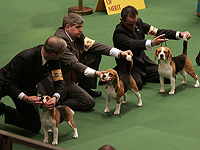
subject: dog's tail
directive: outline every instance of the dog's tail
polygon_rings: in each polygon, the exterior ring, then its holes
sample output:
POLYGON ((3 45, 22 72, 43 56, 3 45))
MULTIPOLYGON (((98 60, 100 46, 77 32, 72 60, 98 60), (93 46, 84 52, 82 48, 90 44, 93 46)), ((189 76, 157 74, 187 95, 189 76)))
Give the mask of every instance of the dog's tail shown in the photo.
POLYGON ((126 67, 126 72, 129 74, 131 74, 131 70, 133 65, 133 60, 129 54, 126 59, 127 59, 126 65, 127 69, 126 67))
POLYGON ((186 34, 184 34, 183 39, 184 40, 183 43, 183 54, 187 55, 187 52, 188 40, 186 37, 186 34))

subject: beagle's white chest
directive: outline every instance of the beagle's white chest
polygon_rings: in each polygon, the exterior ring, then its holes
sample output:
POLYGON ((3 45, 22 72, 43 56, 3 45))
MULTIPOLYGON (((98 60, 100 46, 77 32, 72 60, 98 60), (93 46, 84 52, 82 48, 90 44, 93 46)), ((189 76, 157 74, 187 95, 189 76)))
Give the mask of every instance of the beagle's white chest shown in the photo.
POLYGON ((114 100, 116 98, 117 94, 115 91, 114 87, 109 85, 108 85, 106 89, 105 90, 106 96, 109 97, 113 98, 114 100))
POLYGON ((173 68, 172 67, 170 64, 170 62, 167 62, 167 63, 163 61, 160 61, 158 65, 158 69, 159 75, 163 77, 168 78, 172 77, 173 68))
POLYGON ((43 112, 43 115, 41 121, 42 125, 47 127, 50 128, 52 127, 56 127, 56 120, 52 118, 50 114, 52 112, 49 111, 45 111, 47 112, 43 112))

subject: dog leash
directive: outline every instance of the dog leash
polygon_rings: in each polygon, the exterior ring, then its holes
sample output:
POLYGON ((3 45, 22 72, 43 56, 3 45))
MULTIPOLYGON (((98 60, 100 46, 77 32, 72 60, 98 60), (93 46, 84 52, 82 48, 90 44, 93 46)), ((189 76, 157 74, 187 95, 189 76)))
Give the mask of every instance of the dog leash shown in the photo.
MULTIPOLYGON (((164 46, 167 47, 167 45, 166 41, 164 41, 165 45, 164 46)), ((163 47, 163 42, 162 44, 161 42, 161 47, 163 47)), ((166 39, 166 37, 162 37, 165 39, 166 39)))

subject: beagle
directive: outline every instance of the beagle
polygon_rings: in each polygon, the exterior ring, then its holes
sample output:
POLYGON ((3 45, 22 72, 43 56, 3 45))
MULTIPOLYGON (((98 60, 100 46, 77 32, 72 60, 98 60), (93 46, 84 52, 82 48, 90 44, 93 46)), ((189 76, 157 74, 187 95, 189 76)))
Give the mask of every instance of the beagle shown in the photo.
MULTIPOLYGON (((74 111, 67 106, 63 105, 58 105, 60 106, 55 107, 51 110, 49 110, 43 106, 41 106, 43 109, 41 120, 42 126, 44 133, 44 138, 43 142, 46 143, 48 143, 48 129, 52 129, 53 133, 53 140, 52 145, 58 145, 58 126, 61 122, 66 121, 70 127, 74 130, 74 133, 73 138, 78 138, 78 133, 77 128, 74 123, 73 119, 74 111)), ((41 97, 41 101, 44 103, 45 103, 52 97, 48 96, 45 95, 41 97)))
POLYGON ((105 92, 106 94, 106 107, 104 111, 106 113, 110 111, 110 104, 111 98, 116 99, 116 108, 114 112, 116 115, 120 114, 121 101, 121 97, 124 96, 124 101, 123 99, 122 103, 127 103, 127 97, 126 93, 129 89, 134 92, 138 99, 138 103, 137 106, 140 107, 142 106, 142 99, 135 81, 132 77, 131 74, 131 69, 133 65, 133 61, 131 57, 131 60, 129 54, 127 57, 127 71, 119 77, 117 73, 114 69, 109 69, 102 75, 102 79, 106 80, 105 92))
POLYGON ((164 87, 164 78, 169 78, 171 83, 171 89, 169 93, 171 95, 175 93, 175 75, 180 73, 183 77, 183 79, 182 84, 186 84, 187 80, 186 72, 195 79, 195 87, 198 88, 199 86, 198 76, 195 73, 192 64, 191 60, 187 57, 187 42, 186 33, 183 38, 184 39, 183 46, 183 52, 181 55, 174 57, 172 57, 171 50, 167 47, 159 47, 155 52, 155 57, 154 61, 155 61, 157 56, 158 58, 158 71, 160 79, 161 88, 160 89, 160 93, 165 92, 164 87))

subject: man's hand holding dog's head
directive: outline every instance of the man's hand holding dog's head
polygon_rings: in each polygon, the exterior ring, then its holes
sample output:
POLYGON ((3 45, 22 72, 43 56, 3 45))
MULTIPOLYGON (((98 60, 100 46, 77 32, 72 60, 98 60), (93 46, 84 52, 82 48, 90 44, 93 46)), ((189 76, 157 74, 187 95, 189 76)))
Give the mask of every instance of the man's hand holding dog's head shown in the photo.
POLYGON ((49 99, 48 102, 44 103, 43 106, 50 110, 54 108, 52 107, 55 107, 56 101, 57 101, 55 97, 53 97, 49 99))

